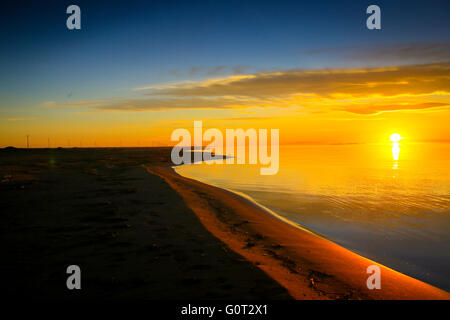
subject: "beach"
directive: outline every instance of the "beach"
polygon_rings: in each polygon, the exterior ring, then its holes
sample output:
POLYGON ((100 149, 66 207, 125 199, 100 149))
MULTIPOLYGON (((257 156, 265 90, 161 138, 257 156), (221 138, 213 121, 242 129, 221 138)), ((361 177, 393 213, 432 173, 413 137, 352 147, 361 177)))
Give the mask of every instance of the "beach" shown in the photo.
POLYGON ((313 231, 355 253, 412 277, 447 291, 450 289, 449 276, 450 264, 450 240, 448 233, 450 226, 450 204, 449 193, 450 177, 445 169, 450 158, 448 144, 410 144, 401 146, 403 159, 397 162, 392 157, 390 144, 366 145, 326 146, 280 146, 280 170, 276 175, 264 176, 259 174, 257 165, 243 165, 200 163, 173 167, 180 175, 242 195, 293 223, 313 231))
POLYGON ((73 148, 69 149, 16 149, 0 151, 1 202, 3 218, 1 227, 4 261, 1 266, 5 279, 6 291, 10 298, 25 297, 43 299, 263 299, 448 299, 450 295, 444 291, 366 259, 308 230, 286 223, 251 201, 234 193, 178 175, 171 167, 170 148, 105 148, 91 149, 73 148), (82 274, 82 290, 69 291, 66 287, 66 267, 73 264, 80 266, 82 274), (369 290, 366 285, 367 267, 375 264, 381 268, 381 290, 369 290))

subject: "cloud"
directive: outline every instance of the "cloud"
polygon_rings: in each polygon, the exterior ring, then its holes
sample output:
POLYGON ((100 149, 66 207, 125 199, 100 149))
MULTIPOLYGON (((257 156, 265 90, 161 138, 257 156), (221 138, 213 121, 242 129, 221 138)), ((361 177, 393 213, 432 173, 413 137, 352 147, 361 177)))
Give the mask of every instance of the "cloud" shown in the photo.
POLYGON ((345 60, 354 62, 357 61, 372 65, 383 63, 383 65, 400 63, 405 64, 410 64, 414 63, 418 64, 444 62, 450 61, 450 42, 415 42, 413 43, 391 44, 361 45, 355 46, 344 46, 329 48, 306 50, 299 53, 303 55, 330 55, 334 58, 338 57, 345 60))
POLYGON ((347 95, 356 97, 376 94, 386 96, 405 94, 422 94, 440 91, 447 91, 450 86, 450 63, 420 65, 359 69, 332 69, 310 70, 292 70, 257 74, 253 75, 230 77, 158 90, 147 94, 152 95, 165 95, 181 97, 193 97, 197 96, 206 97, 229 96, 252 97, 265 97, 298 94, 312 94, 329 97, 338 95, 342 96, 347 95))
POLYGON ((231 109, 245 107, 249 107, 258 102, 254 100, 248 101, 238 101, 233 98, 228 98, 224 97, 220 98, 208 98, 196 97, 194 98, 161 98, 139 99, 121 99, 115 100, 95 106, 96 109, 106 110, 127 111, 140 111, 159 110, 182 109, 231 109))
POLYGON ((450 60, 450 42, 443 43, 418 43, 398 44, 394 45, 377 47, 358 56, 358 53, 350 54, 350 58, 361 58, 365 57, 370 60, 386 61, 387 60, 396 61, 400 60, 406 62, 417 61, 422 62, 444 62, 450 60))
POLYGON ((139 87, 137 87, 132 89, 133 91, 152 90, 158 90, 174 88, 181 86, 181 85, 192 84, 196 83, 195 81, 189 80, 184 80, 182 81, 177 81, 159 84, 150 85, 139 87))
POLYGON ((408 110, 418 110, 423 109, 438 108, 449 107, 450 105, 449 103, 445 103, 429 102, 430 103, 408 104, 401 104, 375 105, 362 108, 345 108, 341 110, 345 111, 358 114, 371 114, 385 112, 393 111, 408 110))
POLYGON ((360 114, 367 114, 399 110, 414 110, 441 107, 448 107, 450 98, 450 62, 433 64, 398 66, 375 68, 329 69, 307 70, 289 70, 274 72, 265 72, 208 79, 203 81, 182 81, 133 89, 142 92, 142 96, 138 98, 103 99, 71 102, 57 105, 61 107, 84 108, 105 111, 118 111, 135 112, 157 110, 186 109, 236 109, 254 107, 264 108, 269 107, 298 107, 314 112, 332 110, 347 111, 360 114))
POLYGON ((34 117, 29 117, 27 118, 3 118, 1 119, 7 121, 12 122, 21 121, 34 120, 38 118, 34 117))
POLYGON ((178 68, 179 69, 174 69, 169 72, 170 75, 177 78, 185 76, 194 77, 198 76, 201 77, 205 77, 225 75, 234 74, 242 74, 247 73, 251 70, 255 70, 253 67, 241 65, 233 66, 225 66, 221 65, 215 67, 197 66, 193 66, 185 70, 178 68))
POLYGON ((55 107, 57 105, 55 101, 47 101, 43 103, 40 105, 43 107, 55 107))

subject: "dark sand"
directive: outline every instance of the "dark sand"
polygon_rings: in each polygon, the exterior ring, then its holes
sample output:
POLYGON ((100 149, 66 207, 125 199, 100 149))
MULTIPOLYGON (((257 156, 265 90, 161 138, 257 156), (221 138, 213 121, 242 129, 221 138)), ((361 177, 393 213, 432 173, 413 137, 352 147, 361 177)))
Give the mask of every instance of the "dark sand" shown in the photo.
POLYGON ((1 204, 3 219, 0 231, 2 235, 2 271, 5 291, 10 297, 55 298, 155 299, 284 299, 292 297, 298 299, 449 299, 448 293, 382 266, 382 290, 368 290, 366 286, 366 267, 375 263, 320 237, 291 226, 277 219, 247 200, 227 191, 179 176, 170 167, 170 148, 134 149, 118 149, 22 150, 0 151, 1 204), (70 291, 66 289, 66 266, 76 264, 82 268, 82 291, 70 291))
POLYGON ((61 299, 85 298, 94 299, 257 299, 267 298, 285 299, 290 297, 286 290, 261 270, 232 251, 204 228, 197 217, 185 204, 180 196, 160 177, 148 174, 140 163, 168 165, 170 149, 123 149, 18 150, 12 151, 0 150, 1 230, 1 258, 2 290, 8 298, 61 299), (82 275, 82 289, 70 291, 66 288, 66 267, 72 264, 80 265, 82 275))

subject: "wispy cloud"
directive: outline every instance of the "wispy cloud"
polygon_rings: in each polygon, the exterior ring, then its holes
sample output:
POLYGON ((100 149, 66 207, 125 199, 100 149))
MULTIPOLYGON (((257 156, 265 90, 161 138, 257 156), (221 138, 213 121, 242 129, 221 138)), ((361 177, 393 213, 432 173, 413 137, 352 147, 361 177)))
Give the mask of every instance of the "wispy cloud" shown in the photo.
POLYGON ((256 70, 253 67, 244 65, 232 66, 225 66, 221 65, 213 67, 199 66, 193 66, 187 69, 174 69, 170 71, 170 75, 174 77, 208 77, 214 76, 235 75, 248 73, 252 70, 256 70))
POLYGON ((445 92, 450 88, 450 63, 359 69, 333 69, 311 70, 290 70, 277 72, 261 73, 253 75, 232 77, 179 86, 174 88, 162 89, 147 94, 152 95, 167 95, 181 97, 192 97, 196 96, 207 97, 221 96, 260 97, 282 96, 296 94, 312 94, 329 97, 336 96, 355 96, 380 95, 389 96, 403 94, 422 94, 440 91, 445 92))
POLYGON ((298 53, 302 55, 317 55, 338 57, 344 61, 361 62, 369 65, 380 64, 386 65, 389 64, 397 64, 400 62, 403 64, 422 63, 431 63, 446 62, 450 61, 450 42, 414 42, 412 43, 382 44, 370 45, 365 45, 345 46, 326 48, 307 50, 298 53))
POLYGON ((384 67, 378 68, 331 69, 309 70, 288 70, 208 79, 203 81, 185 81, 135 88, 142 93, 140 98, 103 99, 56 104, 58 107, 87 108, 99 111, 118 111, 135 112, 157 110, 186 109, 234 109, 254 107, 276 107, 283 108, 297 106, 310 111, 327 110, 346 111, 359 114, 368 114, 400 110, 412 110, 449 107, 450 99, 450 62, 432 64, 384 67))
POLYGON ((346 108, 342 109, 342 110, 358 114, 369 114, 387 112, 393 111, 408 110, 415 110, 435 108, 446 108, 450 107, 450 103, 427 102, 429 103, 421 103, 415 104, 411 103, 399 104, 374 105, 366 107, 360 108, 346 108))
POLYGON ((34 120, 38 118, 35 117, 29 117, 25 118, 2 118, 0 119, 6 121, 10 122, 25 121, 30 120, 34 120))

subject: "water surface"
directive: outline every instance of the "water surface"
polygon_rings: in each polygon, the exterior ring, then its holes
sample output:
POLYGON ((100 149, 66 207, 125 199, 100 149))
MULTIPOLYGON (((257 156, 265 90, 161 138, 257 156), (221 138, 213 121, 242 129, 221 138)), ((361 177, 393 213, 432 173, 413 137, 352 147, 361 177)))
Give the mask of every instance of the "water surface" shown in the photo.
POLYGON ((202 164, 184 165, 176 168, 177 173, 217 186, 246 194, 256 201, 283 216, 310 229, 351 250, 399 271, 449 291, 450 287, 450 191, 450 144, 382 144, 378 145, 304 146, 280 146, 280 167, 277 175, 263 176, 259 174, 260 165, 236 165, 202 164))

